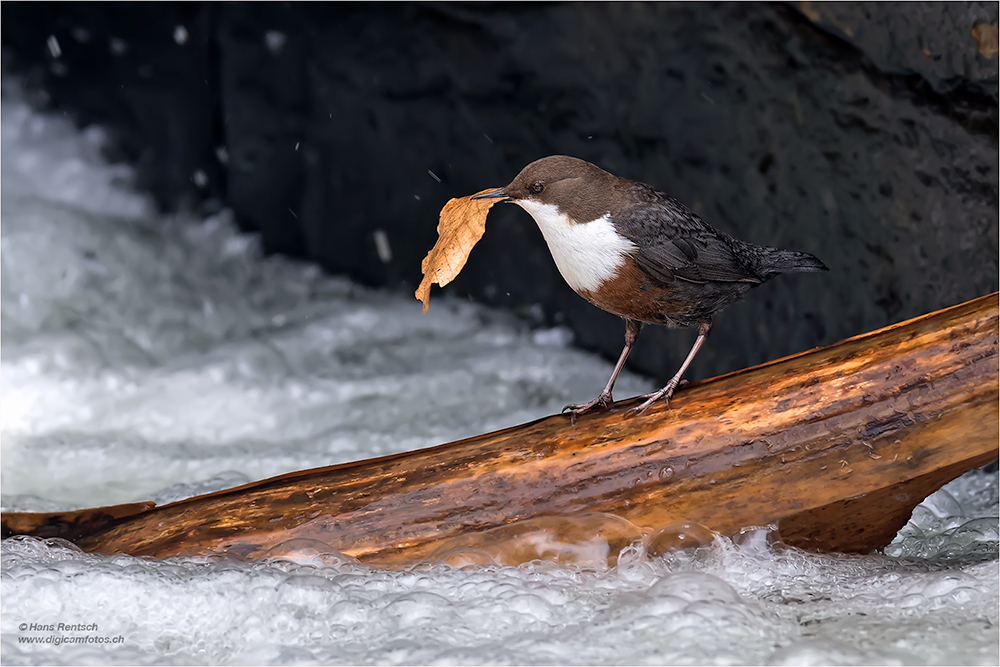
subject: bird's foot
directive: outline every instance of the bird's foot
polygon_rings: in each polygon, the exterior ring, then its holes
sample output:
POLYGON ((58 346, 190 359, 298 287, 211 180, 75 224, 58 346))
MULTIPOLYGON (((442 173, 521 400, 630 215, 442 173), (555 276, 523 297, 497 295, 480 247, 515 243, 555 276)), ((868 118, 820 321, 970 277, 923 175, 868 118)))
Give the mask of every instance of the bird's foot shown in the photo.
POLYGON ((662 399, 669 409, 670 403, 670 399, 673 395, 677 387, 688 383, 686 380, 676 381, 672 379, 666 386, 659 390, 640 398, 647 398, 643 403, 626 411, 624 418, 640 415, 655 403, 662 399))
POLYGON ((591 412, 601 410, 608 410, 614 402, 613 398, 610 392, 603 392, 598 397, 584 404, 571 404, 564 407, 562 413, 569 413, 571 417, 571 423, 575 423, 575 419, 579 416, 591 412))

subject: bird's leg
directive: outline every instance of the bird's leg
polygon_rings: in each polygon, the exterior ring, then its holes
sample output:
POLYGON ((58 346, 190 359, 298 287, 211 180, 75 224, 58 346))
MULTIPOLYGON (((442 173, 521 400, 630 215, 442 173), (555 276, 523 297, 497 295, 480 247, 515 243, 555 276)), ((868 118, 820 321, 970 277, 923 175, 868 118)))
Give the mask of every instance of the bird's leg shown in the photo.
POLYGON ((658 400, 664 399, 669 407, 669 400, 680 383, 685 372, 707 337, 712 325, 708 322, 699 325, 699 334, 686 358, 677 372, 661 390, 645 396, 646 400, 642 404, 627 411, 625 417, 641 414, 658 400))
POLYGON ((631 319, 626 319, 625 345, 607 384, 598 397, 586 404, 571 404, 563 408, 563 412, 570 412, 573 421, 578 416, 597 409, 608 409, 614 401, 612 395, 613 388, 618 376, 624 365, 637 339, 642 327, 642 323, 631 319))

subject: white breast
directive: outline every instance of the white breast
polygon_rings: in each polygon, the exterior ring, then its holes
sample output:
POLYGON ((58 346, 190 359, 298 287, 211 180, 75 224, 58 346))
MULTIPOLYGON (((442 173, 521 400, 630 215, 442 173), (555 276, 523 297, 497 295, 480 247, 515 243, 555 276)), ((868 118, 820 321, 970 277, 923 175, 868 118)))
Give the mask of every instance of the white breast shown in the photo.
POLYGON ((614 277, 618 269, 624 265, 627 254, 635 250, 633 243, 617 234, 607 214, 593 221, 575 224, 554 205, 525 200, 515 202, 533 217, 541 231, 559 271, 569 286, 576 291, 596 291, 602 283, 614 277))

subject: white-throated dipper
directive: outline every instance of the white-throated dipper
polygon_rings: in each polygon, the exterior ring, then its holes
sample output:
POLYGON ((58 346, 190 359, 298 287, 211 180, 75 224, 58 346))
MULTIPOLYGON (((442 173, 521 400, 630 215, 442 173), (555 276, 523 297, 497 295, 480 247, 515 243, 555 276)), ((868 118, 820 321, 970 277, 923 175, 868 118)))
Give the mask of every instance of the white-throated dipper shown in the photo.
POLYGON ((714 314, 775 275, 788 271, 824 271, 828 268, 812 254, 767 247, 742 241, 716 229, 676 200, 646 184, 615 176, 586 161, 567 156, 550 156, 528 164, 507 187, 477 195, 472 198, 494 198, 517 204, 531 215, 540 229, 561 275, 575 292, 598 307, 625 319, 625 346, 603 392, 591 402, 564 407, 575 417, 596 409, 607 409, 613 402, 612 389, 644 323, 698 328, 698 336, 678 371, 661 390, 645 396, 645 402, 625 414, 640 414, 661 398, 668 402, 710 331, 714 314))

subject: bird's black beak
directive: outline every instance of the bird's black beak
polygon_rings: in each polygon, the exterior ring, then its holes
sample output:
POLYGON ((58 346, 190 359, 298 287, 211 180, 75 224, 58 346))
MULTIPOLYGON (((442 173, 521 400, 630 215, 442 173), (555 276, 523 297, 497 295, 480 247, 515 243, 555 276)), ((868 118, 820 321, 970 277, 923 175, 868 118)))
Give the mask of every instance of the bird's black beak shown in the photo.
POLYGON ((480 193, 472 196, 471 199, 500 199, 501 203, 513 201, 505 192, 504 187, 496 190, 480 193))

